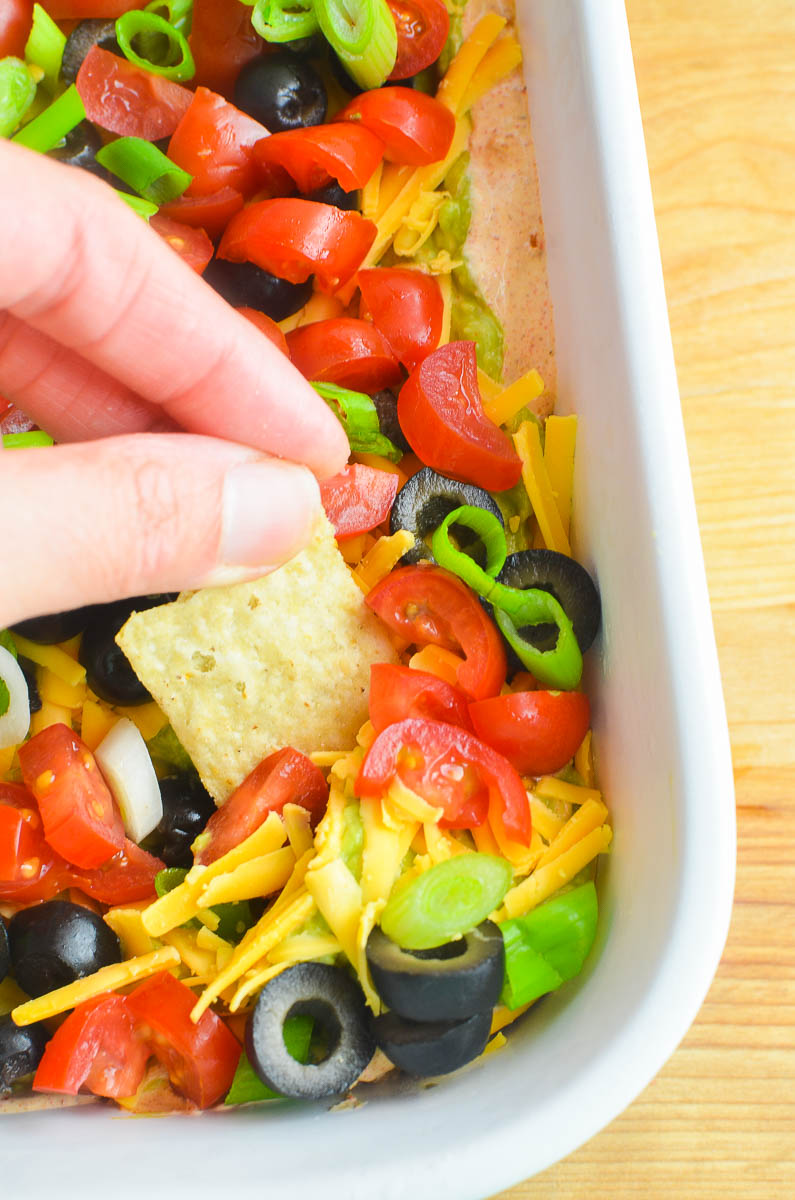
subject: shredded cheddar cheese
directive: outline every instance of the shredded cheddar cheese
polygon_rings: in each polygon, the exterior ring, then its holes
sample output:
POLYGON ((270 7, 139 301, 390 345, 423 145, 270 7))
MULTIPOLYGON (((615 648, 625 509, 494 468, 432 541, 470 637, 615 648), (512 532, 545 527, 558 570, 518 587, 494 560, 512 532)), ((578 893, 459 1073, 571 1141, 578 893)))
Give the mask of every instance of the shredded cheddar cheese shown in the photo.
POLYGON ((506 19, 490 12, 480 19, 453 59, 437 90, 437 99, 457 115, 463 112, 466 94, 478 68, 493 44, 506 25, 506 19))
POLYGON ((536 869, 531 875, 506 893, 502 907, 493 919, 499 921, 523 915, 541 903, 567 883, 595 857, 607 850, 612 838, 612 829, 604 824, 589 834, 544 867, 536 869))
POLYGON ((51 671, 72 688, 86 682, 86 669, 57 645, 40 645, 15 632, 14 640, 19 654, 29 659, 38 665, 51 671))
POLYGON ((494 397, 483 400, 483 412, 495 425, 501 425, 510 420, 519 412, 544 392, 544 381, 536 370, 532 369, 494 397))
POLYGON ((571 547, 563 527, 543 460, 539 430, 534 422, 528 421, 521 425, 513 437, 514 444, 522 464, 522 478, 547 548, 571 557, 571 547))
POLYGON ((505 36, 498 39, 485 54, 464 92, 460 107, 462 111, 467 111, 498 83, 519 66, 522 60, 522 51, 517 40, 511 36, 505 36))
POLYGON ((545 427, 544 463, 558 510, 565 535, 569 535, 571 515, 576 438, 577 434, 577 417, 573 415, 564 417, 551 415, 546 419, 545 427))

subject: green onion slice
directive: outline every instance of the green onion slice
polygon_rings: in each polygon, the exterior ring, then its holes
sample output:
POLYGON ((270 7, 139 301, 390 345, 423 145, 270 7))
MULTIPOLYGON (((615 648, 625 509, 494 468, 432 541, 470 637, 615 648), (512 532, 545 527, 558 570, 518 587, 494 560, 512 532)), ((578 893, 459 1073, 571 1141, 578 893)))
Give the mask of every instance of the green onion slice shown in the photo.
POLYGON ((7 434, 2 436, 3 449, 29 448, 34 447, 53 446, 53 438, 41 429, 7 434))
POLYGON ((18 58, 11 56, 0 59, 0 137, 9 138, 18 127, 23 117, 31 106, 36 96, 36 84, 24 62, 18 58))
POLYGON ((385 0, 314 0, 314 5, 321 31, 353 79, 365 90, 381 86, 393 69, 397 55, 397 35, 394 18, 385 0))
POLYGON ((25 58, 28 63, 37 66, 43 71, 48 91, 54 92, 58 81, 66 37, 46 11, 38 2, 33 5, 33 18, 31 30, 25 49, 25 58))
POLYGON ((74 127, 87 117, 77 87, 73 84, 42 112, 25 126, 13 137, 13 141, 45 154, 61 142, 74 127))
POLYGON ((254 30, 267 42, 283 44, 297 39, 311 36, 319 30, 319 24, 312 0, 256 0, 251 19, 254 30))
POLYGON ((195 63, 185 36, 165 19, 150 11, 131 10, 118 18, 116 22, 116 38, 125 57, 136 66, 178 82, 190 80, 195 75, 195 63), (136 41, 143 52, 139 54, 134 45, 136 41))
POLYGON ((137 137, 121 137, 101 148, 96 155, 97 162, 137 191, 145 199, 159 205, 175 199, 183 193, 192 181, 193 176, 176 165, 156 145, 137 137))
POLYGON ((377 454, 394 462, 399 462, 403 452, 381 432, 376 408, 372 398, 368 395, 327 383, 313 382, 312 386, 325 401, 339 419, 348 437, 351 452, 377 454))
POLYGON ((385 934, 404 949, 415 950, 432 949, 472 930, 500 905, 512 883, 513 873, 510 863, 495 856, 478 853, 468 853, 440 862, 406 884, 394 890, 381 916, 381 926, 385 934))
POLYGON ((138 215, 147 221, 158 212, 158 205, 139 196, 129 194, 116 189, 116 194, 138 215))
POLYGON ((510 1009, 516 1009, 559 987, 580 972, 595 939, 598 914, 598 904, 594 884, 591 882, 553 897, 523 917, 509 920, 500 924, 505 946, 505 979, 501 999, 510 1009))
POLYGON ((153 0, 144 7, 144 12, 151 13, 161 17, 166 21, 177 31, 186 37, 191 33, 193 10, 193 0, 153 0))

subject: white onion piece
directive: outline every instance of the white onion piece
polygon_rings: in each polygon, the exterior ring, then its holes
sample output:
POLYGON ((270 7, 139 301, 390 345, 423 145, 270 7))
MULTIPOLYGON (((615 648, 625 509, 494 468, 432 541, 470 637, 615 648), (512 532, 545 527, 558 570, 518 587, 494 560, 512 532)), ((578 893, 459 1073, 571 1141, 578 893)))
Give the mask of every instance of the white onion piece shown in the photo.
POLYGON ((134 723, 126 718, 120 718, 94 751, 94 756, 120 810, 126 833, 137 844, 156 828, 163 815, 162 800, 157 778, 145 741, 134 723))
POLYGON ((6 685, 9 695, 9 703, 7 711, 0 717, 0 748, 6 748, 17 744, 23 740, 28 731, 30 723, 29 695, 26 679, 13 654, 4 647, 0 646, 0 677, 6 685))

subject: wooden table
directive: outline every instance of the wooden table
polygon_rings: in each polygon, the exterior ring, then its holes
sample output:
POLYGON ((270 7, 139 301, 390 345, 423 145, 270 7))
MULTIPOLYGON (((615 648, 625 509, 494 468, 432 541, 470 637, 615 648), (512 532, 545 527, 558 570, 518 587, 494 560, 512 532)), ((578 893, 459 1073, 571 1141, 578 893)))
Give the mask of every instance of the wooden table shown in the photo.
POLYGON ((500 1200, 620 1200, 719 1197, 772 1200, 795 1198, 795 2, 782 0, 627 0, 684 414, 733 747, 738 815, 738 874, 733 924, 720 969, 697 1020, 674 1057, 629 1109, 587 1145, 542 1175, 504 1193, 500 1200))

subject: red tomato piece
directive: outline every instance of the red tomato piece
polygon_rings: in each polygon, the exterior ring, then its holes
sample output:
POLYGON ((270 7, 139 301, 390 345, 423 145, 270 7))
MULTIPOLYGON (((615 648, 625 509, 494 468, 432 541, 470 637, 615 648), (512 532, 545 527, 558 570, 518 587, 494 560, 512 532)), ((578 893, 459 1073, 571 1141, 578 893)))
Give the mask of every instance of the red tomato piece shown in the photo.
POLYGON ((456 725, 469 730, 472 728, 467 706, 467 698, 461 691, 446 681, 430 673, 395 664, 378 663, 371 666, 369 704, 370 719, 376 732, 380 732, 389 725, 411 718, 424 718, 456 725))
POLYGON ((203 272, 213 255, 214 249, 209 237, 203 229, 193 228, 175 221, 160 212, 150 218, 149 225, 191 268, 199 274, 203 272))
POLYGON ((191 103, 192 94, 187 88, 136 66, 125 59, 93 45, 78 71, 76 85, 89 119, 104 129, 122 136, 137 136, 151 142, 171 135, 191 103))
POLYGON ((166 1068, 175 1087, 201 1108, 207 1108, 218 1102, 229 1090, 240 1058, 241 1046, 220 1018, 208 1009, 195 1024, 189 1016, 196 1000, 190 989, 164 970, 147 980, 127 996, 128 1006, 155 1055, 166 1068))
POLYGON ((590 709, 588 698, 584 693, 537 690, 495 697, 470 704, 470 714, 477 735, 506 757, 521 774, 536 776, 557 772, 572 758, 589 727, 590 709))
POLYGON ((51 899, 70 884, 70 867, 46 842, 41 818, 33 797, 26 788, 15 784, 0 783, 0 900, 24 905, 51 899))
POLYGON ((338 317, 310 323, 288 332, 287 341, 293 362, 307 379, 334 384, 354 390, 373 393, 398 383, 402 376, 398 361, 384 337, 371 322, 349 317, 338 317))
POLYGON ((237 308, 237 311, 253 324, 283 353, 290 359, 290 353, 285 336, 278 324, 264 313, 252 308, 243 306, 237 308))
POLYGON ((333 177, 346 192, 364 187, 383 158, 383 142, 367 128, 339 122, 279 132, 263 139, 256 148, 256 160, 267 168, 274 166, 286 171, 301 192, 307 193, 325 185, 333 177))
POLYGON ((18 755, 24 782, 36 799, 43 822, 45 837, 54 850, 76 866, 91 869, 105 862, 123 846, 125 838, 121 817, 93 756, 81 739, 65 725, 60 723, 48 727, 19 747, 18 755))
POLYGON ((186 193, 191 196, 211 195, 226 187, 234 188, 245 196, 251 196, 257 188, 258 177, 254 155, 254 145, 269 136, 266 128, 219 95, 204 87, 198 87, 190 104, 173 132, 168 149, 168 157, 194 177, 186 193))
POLYGON ((184 195, 173 201, 160 207, 159 214, 188 226, 203 228, 211 238, 219 238, 230 219, 243 208, 243 196, 239 191, 231 187, 224 187, 205 196, 184 195))
POLYGON ((112 994, 91 999, 78 1005, 59 1028, 47 1045, 33 1081, 33 1090, 77 1095, 82 1087, 94 1095, 117 1099, 129 1097, 135 1094, 142 1080, 149 1055, 149 1048, 136 1034, 136 1024, 124 996, 112 994))
POLYGON ((388 516, 397 493, 399 479, 397 474, 357 463, 348 465, 338 474, 320 484, 321 498, 326 514, 334 528, 337 541, 342 541, 373 529, 384 521, 388 516))
POLYGON ((4 0, 0 6, 0 58, 11 56, 23 58, 25 46, 30 32, 32 22, 33 0, 4 0))
POLYGON ((386 0, 395 21, 398 36, 397 59, 389 80, 406 79, 436 62, 446 42, 449 31, 449 13, 444 0, 386 0))
POLYGON ((155 897, 155 876, 166 866, 161 860, 147 852, 130 840, 125 838, 123 847, 106 862, 94 870, 77 872, 73 870, 70 877, 71 885, 99 902, 113 906, 126 904, 155 897))
POLYGON ((434 97, 411 88, 397 86, 377 89, 363 93, 350 102, 335 119, 359 123, 372 132, 384 143, 384 156, 388 161, 408 165, 427 165, 444 159, 450 148, 455 130, 455 117, 452 111, 434 97))
POLYGON ((376 237, 377 226, 356 212, 344 211, 332 206, 297 198, 278 198, 252 203, 232 219, 219 245, 218 256, 233 261, 250 261, 273 274, 294 283, 303 282, 313 273, 321 290, 333 293, 357 271, 376 237))
POLYGON ((440 824, 450 828, 466 828, 483 824, 492 809, 499 813, 504 830, 511 840, 528 846, 531 835, 530 811, 526 791, 519 775, 506 759, 465 729, 444 722, 411 718, 389 726, 376 737, 365 757, 356 782, 356 793, 361 796, 382 797, 396 777, 432 805, 444 809, 440 824))
POLYGON ((414 269, 395 267, 391 268, 372 268, 360 271, 357 277, 362 296, 363 304, 376 327, 383 335, 394 353, 407 370, 412 371, 437 347, 442 333, 444 302, 438 281, 432 276, 414 269))
POLYGON ((108 19, 117 17, 130 10, 142 7, 141 0, 46 0, 46 11, 55 20, 64 20, 94 18, 108 19))
POLYGON ((454 576, 436 567, 418 565, 395 569, 366 595, 366 603, 390 628, 408 642, 420 645, 432 643, 464 654, 465 659, 458 671, 457 684, 472 699, 481 699, 498 694, 506 679, 507 661, 501 638, 496 628, 472 591, 454 576))
POLYGON ((241 68, 262 52, 263 43, 252 27, 250 8, 225 0, 194 0, 189 42, 196 66, 194 82, 226 95, 230 95, 241 68))
POLYGON ((271 812, 280 814, 286 803, 293 803, 307 809, 315 825, 325 811, 329 790, 321 771, 306 756, 288 746, 267 757, 248 775, 217 812, 212 815, 198 840, 199 848, 195 855, 195 863, 204 865, 213 862, 242 842, 264 823, 271 812))
POLYGON ((521 476, 521 462, 509 437, 484 415, 477 379, 476 347, 474 342, 456 341, 440 347, 428 356, 411 374, 401 390, 398 401, 398 416, 401 427, 410 445, 425 464, 445 475, 476 484, 488 491, 503 491, 515 485, 521 476))

